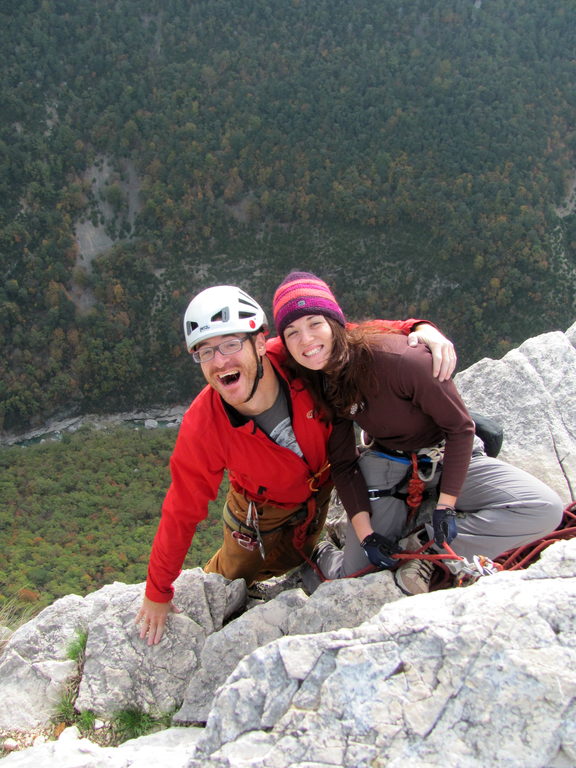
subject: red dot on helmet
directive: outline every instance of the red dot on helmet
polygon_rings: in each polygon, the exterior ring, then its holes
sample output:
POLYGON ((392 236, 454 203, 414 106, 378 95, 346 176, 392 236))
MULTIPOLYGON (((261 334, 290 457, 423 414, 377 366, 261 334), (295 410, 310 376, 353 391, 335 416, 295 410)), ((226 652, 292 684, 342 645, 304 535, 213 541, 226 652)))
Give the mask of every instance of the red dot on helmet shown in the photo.
POLYGON ((256 324, 254 320, 250 320, 249 323, 249 324, 251 328, 255 328, 256 324))

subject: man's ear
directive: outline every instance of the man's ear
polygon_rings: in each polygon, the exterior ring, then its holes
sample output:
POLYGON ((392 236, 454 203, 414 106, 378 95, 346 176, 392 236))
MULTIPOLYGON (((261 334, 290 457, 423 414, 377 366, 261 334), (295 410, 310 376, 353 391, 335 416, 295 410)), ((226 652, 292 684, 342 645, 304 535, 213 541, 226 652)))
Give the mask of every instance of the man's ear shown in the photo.
POLYGON ((259 332, 256 336, 255 343, 256 349, 259 355, 265 354, 266 350, 266 338, 263 332, 259 332))

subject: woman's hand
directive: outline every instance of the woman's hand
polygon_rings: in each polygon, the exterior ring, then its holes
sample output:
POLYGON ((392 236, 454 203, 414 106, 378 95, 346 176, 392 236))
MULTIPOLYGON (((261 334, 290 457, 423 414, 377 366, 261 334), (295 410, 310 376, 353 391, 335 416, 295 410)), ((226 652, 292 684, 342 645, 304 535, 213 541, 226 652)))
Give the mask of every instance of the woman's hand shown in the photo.
POLYGON ((448 545, 457 537, 456 506, 457 497, 444 492, 440 492, 436 508, 433 513, 432 518, 432 523, 434 535, 434 539, 437 546, 443 546, 445 541, 448 545))
POLYGON ((373 530, 370 515, 367 511, 360 511, 351 518, 351 523, 355 533, 365 553, 371 564, 379 568, 395 568, 398 564, 398 560, 392 557, 393 554, 401 550, 396 543, 386 538, 373 530))
POLYGON ((377 567, 383 569, 395 569, 400 562, 392 556, 401 551, 397 543, 385 537, 378 533, 374 532, 361 541, 361 545, 370 562, 377 567))

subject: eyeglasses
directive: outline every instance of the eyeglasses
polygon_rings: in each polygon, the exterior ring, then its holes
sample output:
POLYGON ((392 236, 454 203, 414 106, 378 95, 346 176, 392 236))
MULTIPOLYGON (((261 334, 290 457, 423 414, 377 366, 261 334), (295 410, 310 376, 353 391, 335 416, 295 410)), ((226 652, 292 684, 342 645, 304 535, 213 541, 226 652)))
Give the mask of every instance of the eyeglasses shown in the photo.
POLYGON ((217 350, 222 355, 231 355, 240 351, 245 341, 250 337, 246 336, 242 338, 233 337, 226 341, 214 346, 206 346, 192 352, 193 360, 197 363, 206 363, 213 359, 217 350))

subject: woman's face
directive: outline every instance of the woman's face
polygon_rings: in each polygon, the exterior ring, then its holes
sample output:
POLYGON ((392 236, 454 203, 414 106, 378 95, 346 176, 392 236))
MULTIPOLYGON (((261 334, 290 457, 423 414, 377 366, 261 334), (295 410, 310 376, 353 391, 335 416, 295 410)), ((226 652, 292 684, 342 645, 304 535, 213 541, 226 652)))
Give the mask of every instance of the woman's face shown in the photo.
POLYGON ((286 326, 284 333, 285 344, 292 357, 302 366, 312 370, 323 370, 331 355, 333 344, 333 335, 331 327, 323 315, 310 315, 299 318, 286 326))

